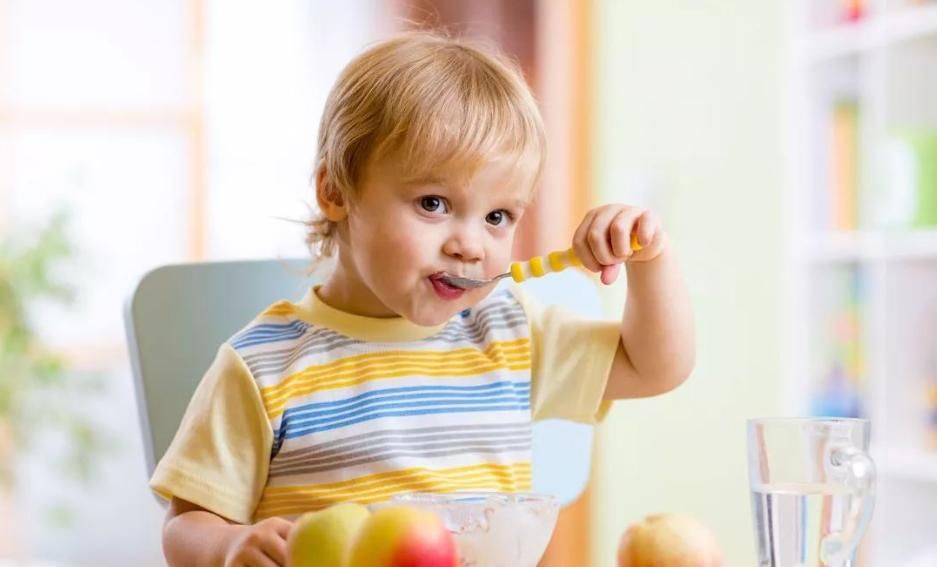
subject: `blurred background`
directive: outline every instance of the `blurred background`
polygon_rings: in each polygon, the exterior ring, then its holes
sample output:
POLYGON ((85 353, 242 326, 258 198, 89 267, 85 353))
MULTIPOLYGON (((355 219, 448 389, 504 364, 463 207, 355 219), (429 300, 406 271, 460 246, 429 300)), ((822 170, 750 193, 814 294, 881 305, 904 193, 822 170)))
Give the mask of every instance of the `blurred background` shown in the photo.
MULTIPOLYGON (((535 213, 524 227, 517 255, 526 256, 565 246, 577 221, 589 207, 612 200, 652 207, 662 215, 694 298, 699 349, 696 371, 686 385, 664 397, 618 404, 598 432, 591 488, 563 516, 543 566, 613 566, 619 537, 627 525, 655 512, 687 512, 715 531, 731 567, 756 564, 746 464, 745 418, 764 415, 870 416, 880 477, 877 511, 859 561, 863 567, 923 567, 937 564, 937 294, 937 2, 905 0, 382 0, 239 2, 212 0, 0 0, 0 487, 0 558, 32 558, 66 566, 159 566, 162 509, 148 490, 122 319, 123 302, 143 272, 171 262, 305 255, 302 227, 285 219, 307 218, 318 117, 339 68, 369 43, 413 25, 431 25, 493 40, 519 62, 541 102, 549 133, 550 159, 535 213)), ((625 288, 618 284, 604 291, 610 315, 620 312, 625 288)))

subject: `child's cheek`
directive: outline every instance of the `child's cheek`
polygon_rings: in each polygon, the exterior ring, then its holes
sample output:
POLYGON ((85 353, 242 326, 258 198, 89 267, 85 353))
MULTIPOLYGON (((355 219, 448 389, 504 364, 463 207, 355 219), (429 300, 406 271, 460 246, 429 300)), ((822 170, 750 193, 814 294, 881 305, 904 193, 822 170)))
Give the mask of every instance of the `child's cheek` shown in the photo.
POLYGON ((421 251, 427 244, 418 232, 410 230, 403 229, 390 232, 382 241, 380 253, 384 262, 394 264, 397 270, 417 267, 425 254, 421 251))
POLYGON ((507 238, 505 239, 499 239, 490 244, 486 256, 485 266, 487 274, 494 275, 499 274, 509 270, 511 259, 511 253, 513 245, 513 238, 507 238))

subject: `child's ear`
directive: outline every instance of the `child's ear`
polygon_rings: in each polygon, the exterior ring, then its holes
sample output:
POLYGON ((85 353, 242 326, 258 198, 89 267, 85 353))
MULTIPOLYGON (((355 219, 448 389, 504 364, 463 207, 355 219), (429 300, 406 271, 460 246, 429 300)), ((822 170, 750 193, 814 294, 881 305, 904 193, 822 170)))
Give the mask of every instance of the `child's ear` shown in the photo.
POLYGON ((345 198, 335 185, 323 164, 317 168, 316 175, 316 193, 317 203, 320 209, 326 218, 333 222, 339 222, 343 220, 347 217, 347 211, 345 198))

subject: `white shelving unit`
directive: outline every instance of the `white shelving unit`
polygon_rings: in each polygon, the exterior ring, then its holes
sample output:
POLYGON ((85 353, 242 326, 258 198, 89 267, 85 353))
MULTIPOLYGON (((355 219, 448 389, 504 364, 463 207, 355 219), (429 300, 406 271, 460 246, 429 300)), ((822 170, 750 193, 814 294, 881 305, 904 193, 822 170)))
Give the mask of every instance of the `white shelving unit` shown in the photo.
MULTIPOLYGON (((786 406, 792 414, 808 415, 817 411, 814 405, 820 386, 829 379, 837 351, 830 344, 854 344, 861 354, 853 383, 861 401, 861 414, 873 420, 873 454, 878 464, 879 488, 873 524, 860 555, 859 567, 911 567, 926 551, 937 552, 937 448, 930 446, 928 390, 937 385, 937 225, 902 223, 887 212, 906 195, 907 177, 898 177, 892 141, 910 131, 937 136, 937 0, 866 0, 862 16, 852 21, 842 15, 844 0, 797 0, 791 3, 787 77, 788 188, 785 201, 788 234, 785 264, 786 406), (830 203, 832 167, 830 129, 833 104, 850 98, 858 109, 858 218, 853 227, 834 228, 830 203), (855 317, 835 317, 849 308, 855 317)), ((937 151, 928 160, 937 168, 937 151)))

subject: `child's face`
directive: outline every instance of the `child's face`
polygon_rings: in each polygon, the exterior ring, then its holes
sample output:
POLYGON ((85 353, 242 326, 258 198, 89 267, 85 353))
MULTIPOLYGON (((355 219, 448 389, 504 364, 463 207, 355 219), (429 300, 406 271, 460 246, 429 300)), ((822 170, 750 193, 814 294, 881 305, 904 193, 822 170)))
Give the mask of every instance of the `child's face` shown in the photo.
POLYGON ((446 178, 407 179, 393 160, 379 160, 367 168, 354 201, 348 209, 347 232, 340 236, 340 268, 347 291, 356 290, 357 297, 346 298, 363 314, 374 316, 401 316, 418 324, 427 326, 440 324, 484 298, 495 286, 472 290, 463 290, 449 286, 438 279, 442 273, 479 278, 489 278, 505 271, 509 264, 516 226, 526 207, 531 194, 527 177, 520 173, 514 160, 488 162, 469 180, 446 178))

